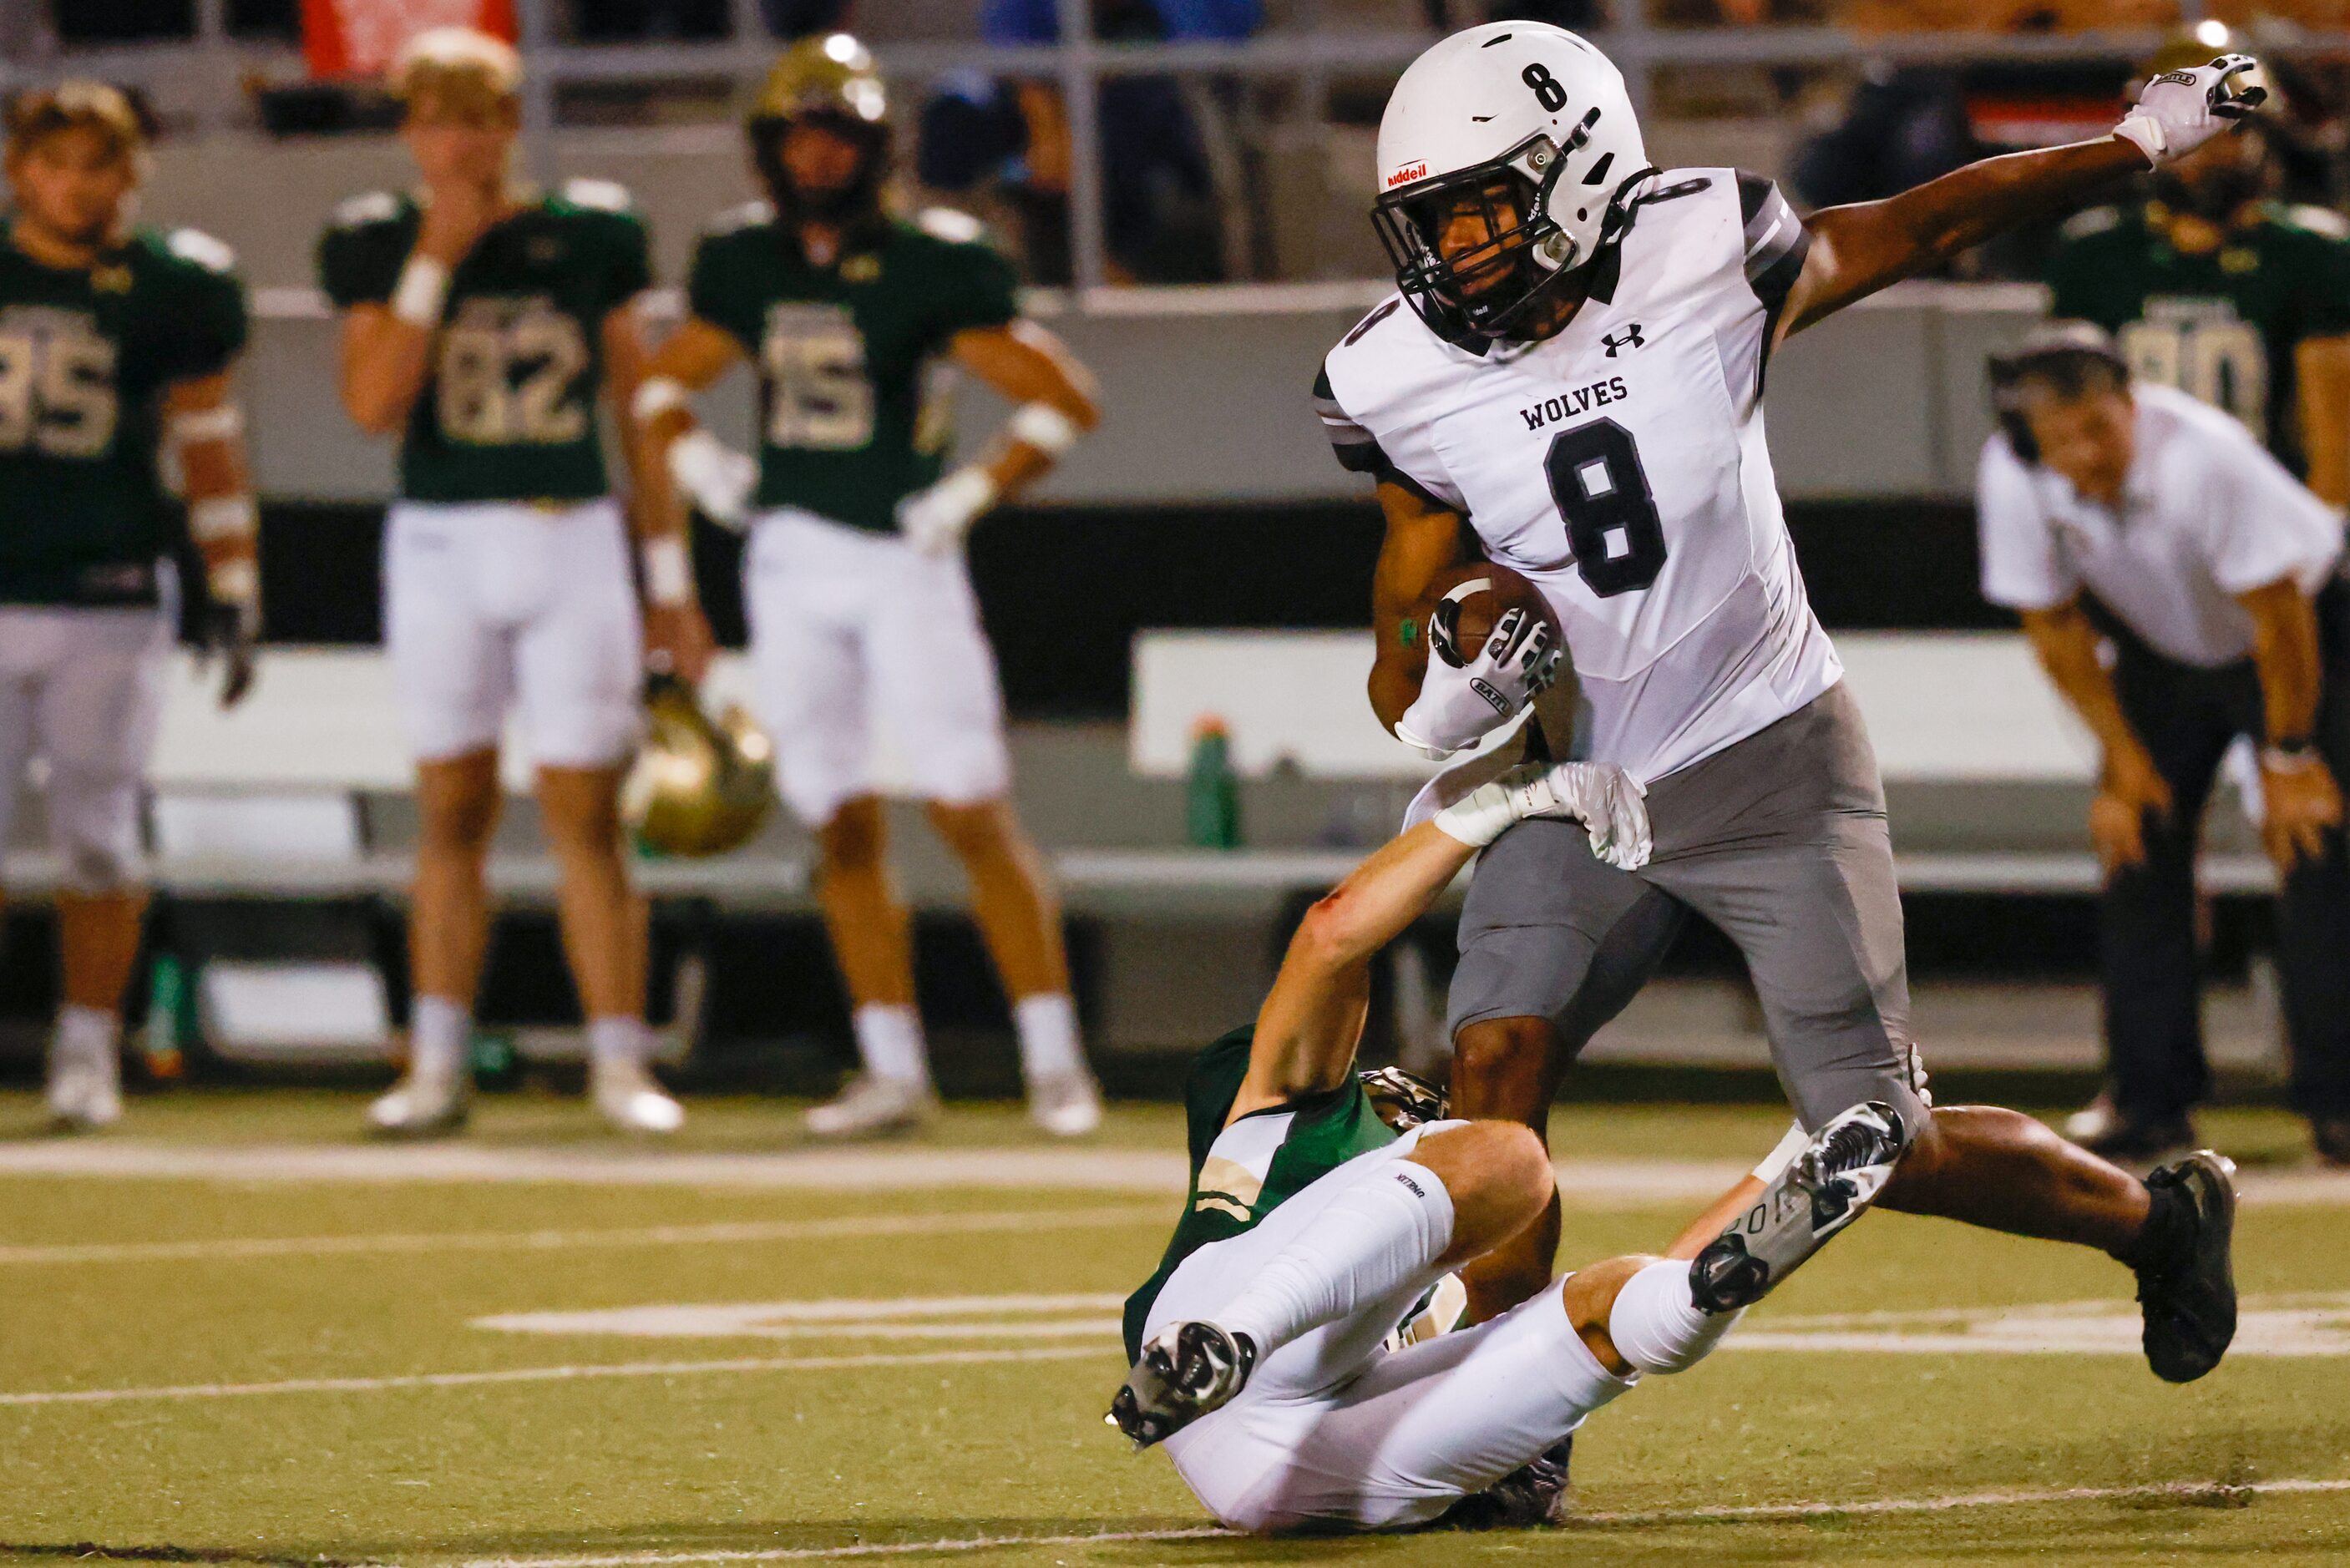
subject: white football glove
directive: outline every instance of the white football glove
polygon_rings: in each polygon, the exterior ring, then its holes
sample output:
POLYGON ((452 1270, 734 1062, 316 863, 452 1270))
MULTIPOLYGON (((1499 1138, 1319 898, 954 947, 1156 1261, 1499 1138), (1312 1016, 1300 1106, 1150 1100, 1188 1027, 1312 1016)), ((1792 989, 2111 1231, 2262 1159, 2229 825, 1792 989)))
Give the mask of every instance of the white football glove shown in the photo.
POLYGON ((2168 72, 2151 80, 2112 134, 2135 143, 2157 168, 2182 158, 2249 117, 2270 95, 2261 66, 2251 56, 2228 53, 2206 65, 2168 72))
POLYGON ((957 548, 977 519, 993 506, 999 498, 999 486, 984 467, 972 465, 955 470, 931 485, 903 497, 895 508, 899 529, 918 552, 927 556, 942 556, 957 548))
POLYGON ((667 467, 677 488, 713 522, 739 532, 747 523, 749 504, 760 477, 757 459, 730 448, 706 429, 698 427, 678 437, 668 446, 667 467))
POLYGON ((1607 864, 1627 871, 1638 869, 1649 860, 1652 844, 1642 784, 1616 763, 1571 762, 1520 764, 1434 815, 1439 828, 1465 844, 1482 848, 1516 823, 1533 818, 1573 818, 1586 825, 1594 854, 1607 864))
POLYGON ((1396 736, 1437 760, 1471 746, 1515 714, 1556 680, 1563 655, 1547 623, 1518 607, 1503 613, 1482 647, 1464 661, 1447 638, 1440 639, 1431 626, 1430 655, 1419 696, 1395 724, 1396 736))

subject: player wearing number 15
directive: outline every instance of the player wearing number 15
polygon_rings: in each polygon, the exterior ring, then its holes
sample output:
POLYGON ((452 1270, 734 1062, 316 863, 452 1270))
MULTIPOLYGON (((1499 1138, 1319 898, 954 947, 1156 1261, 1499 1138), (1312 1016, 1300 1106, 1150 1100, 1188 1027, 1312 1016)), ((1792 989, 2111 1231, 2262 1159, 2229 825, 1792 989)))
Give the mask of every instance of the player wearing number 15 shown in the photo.
POLYGON ((915 1011, 907 917, 888 882, 879 797, 886 781, 909 784, 970 873, 977 921, 1012 1000, 1034 1116, 1054 1133, 1087 1132, 1098 1121, 1098 1099, 1079 1050, 1056 909, 1036 857, 1014 816, 996 670, 962 556, 962 536, 999 499, 1037 477, 1096 421, 1086 374, 1052 336, 1020 317, 1013 269, 960 213, 899 220, 882 201, 890 132, 886 89, 863 46, 837 33, 795 45, 774 68, 749 121, 750 150, 769 197, 724 219, 698 246, 689 288, 691 316, 652 363, 635 411, 681 488, 715 521, 750 529, 745 587, 757 671, 783 797, 819 837, 822 909, 849 993, 865 1073, 840 1100, 810 1113, 811 1128, 834 1137, 904 1130, 931 1105, 928 1066, 915 1011), (693 423, 689 396, 747 357, 761 375, 759 454, 754 463, 693 423), (984 459, 947 472, 951 380, 966 370, 1017 405, 1006 435, 984 459))
MULTIPOLYGON (((624 405, 644 358, 635 302, 650 283, 647 233, 618 187, 577 180, 547 195, 516 191, 507 174, 518 119, 519 67, 512 49, 484 34, 447 27, 411 39, 391 73, 422 187, 415 195, 365 195, 346 203, 318 247, 323 286, 342 312, 342 400, 362 429, 400 435, 400 493, 386 524, 385 638, 409 743, 417 759, 421 832, 410 937, 415 989, 408 1076, 369 1112, 378 1131, 412 1136, 452 1129, 465 1116, 471 1012, 486 933, 484 862, 500 804, 498 749, 509 701, 518 698, 545 830, 562 869, 558 908, 567 953, 588 1017, 594 1101, 608 1120, 627 1131, 670 1132, 682 1114, 646 1073, 644 916, 626 876, 617 807, 620 774, 640 731, 640 626, 622 509, 611 496, 596 416, 599 391, 624 405)), ((681 676, 698 680, 709 649, 674 521, 639 506, 648 598, 644 637, 681 676)))
POLYGON ((118 1117, 119 1005, 141 932, 139 798, 159 719, 178 588, 169 560, 180 519, 165 491, 166 448, 174 454, 189 525, 206 564, 209 595, 202 623, 208 649, 225 656, 224 705, 247 689, 259 619, 255 527, 230 373, 247 335, 244 294, 224 245, 192 230, 157 235, 128 223, 145 162, 143 126, 124 95, 95 82, 71 82, 14 99, 6 112, 5 169, 14 205, 0 225, 0 842, 4 844, 29 761, 46 761, 47 817, 61 865, 57 901, 65 996, 51 1058, 48 1108, 63 1127, 99 1127, 118 1117))

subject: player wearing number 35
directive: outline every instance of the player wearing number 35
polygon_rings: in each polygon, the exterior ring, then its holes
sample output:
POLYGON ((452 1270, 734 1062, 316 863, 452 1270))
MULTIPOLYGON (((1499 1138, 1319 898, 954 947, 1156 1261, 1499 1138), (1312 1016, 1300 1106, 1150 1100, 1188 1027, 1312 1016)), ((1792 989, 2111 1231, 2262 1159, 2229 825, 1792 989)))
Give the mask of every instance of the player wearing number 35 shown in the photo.
POLYGON ((414 994, 408 1076, 369 1112, 379 1132, 416 1137, 452 1129, 465 1117, 471 1016, 487 930, 484 864, 501 804, 498 750, 509 704, 518 700, 545 830, 561 867, 559 908, 565 947, 588 1020, 594 1098, 608 1119, 629 1132, 672 1131, 682 1114, 646 1073, 644 916, 625 875, 617 805, 619 777, 639 734, 645 640, 686 679, 698 679, 709 649, 678 539, 639 507, 650 607, 640 623, 623 510, 612 495, 597 421, 598 393, 624 408, 644 360, 635 302, 650 283, 647 231, 618 186, 577 180, 548 194, 516 190, 507 174, 518 119, 519 67, 511 48, 486 35, 452 27, 422 32, 403 50, 390 78, 406 109, 402 134, 421 178, 415 193, 362 195, 344 203, 317 251, 322 285, 342 314, 342 399, 353 421, 370 432, 400 434, 400 494, 387 520, 383 621, 403 727, 417 764, 421 832, 411 936, 414 994))
POLYGON ((70 82, 18 96, 7 106, 5 166, 14 208, 0 223, 0 844, 5 844, 29 760, 47 762, 47 816, 57 852, 64 994, 49 1069, 48 1110, 60 1127, 95 1128, 118 1117, 119 1006, 141 935, 139 796, 160 713, 180 587, 169 559, 180 520, 165 491, 165 450, 174 453, 190 530, 205 563, 204 646, 222 659, 224 705, 248 687, 259 618, 255 527, 230 371, 247 337, 245 302, 226 246, 202 233, 138 231, 128 221, 145 164, 143 124, 121 93, 94 82, 70 82))
POLYGON ((849 998, 864 1071, 841 1098, 809 1114, 818 1136, 856 1137, 909 1130, 931 1105, 927 1057, 916 1012, 907 915, 892 892, 884 859, 881 794, 892 783, 917 795, 969 873, 977 922, 1012 1002, 1033 1116, 1049 1133, 1086 1133, 1098 1121, 1098 1097, 1080 1054, 1055 898, 1009 806, 1010 773, 995 667, 963 561, 962 536, 997 501, 1039 476, 1097 420, 1086 373, 1050 334, 1020 317, 1014 271, 965 215, 935 210, 907 222, 889 213, 883 192, 890 135, 887 91, 868 51, 852 37, 839 34, 803 40, 778 61, 748 121, 751 153, 768 197, 727 215, 700 242, 689 285, 691 317, 657 355, 635 411, 681 491, 714 521, 748 531, 744 590, 761 693, 784 799, 819 839, 821 905, 849 998), (689 397, 747 357, 762 381, 757 458, 733 451, 692 420, 689 397), (1017 407, 1000 439, 982 459, 950 470, 950 398, 958 372, 969 372, 1017 407))

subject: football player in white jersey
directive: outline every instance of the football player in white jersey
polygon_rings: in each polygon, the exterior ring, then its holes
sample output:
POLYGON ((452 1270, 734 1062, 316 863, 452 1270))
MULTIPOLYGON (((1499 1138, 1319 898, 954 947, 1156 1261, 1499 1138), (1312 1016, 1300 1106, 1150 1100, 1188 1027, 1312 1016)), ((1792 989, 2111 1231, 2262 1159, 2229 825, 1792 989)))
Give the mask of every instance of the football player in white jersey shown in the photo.
MULTIPOLYGON (((2233 1335, 2230 1167, 2204 1153, 2141 1182, 2004 1109, 1930 1109, 1908 1026, 1900 909, 1879 777, 1833 648, 1809 608, 1777 498, 1761 412, 1766 364, 1778 341, 1871 293, 2208 141, 2262 100, 2254 61, 2236 55, 2152 81, 2111 137, 1982 161, 1891 200, 1799 216, 1769 182, 1729 169, 1654 169, 1619 72, 1581 37, 1538 24, 1505 21, 1456 34, 1426 52, 1400 78, 1381 121, 1376 220, 1402 286, 1328 354, 1315 395, 1343 462, 1376 477, 1388 528, 1374 588, 1379 651, 1369 691, 1382 722, 1437 754, 1472 745, 1523 707, 1544 651, 1513 636, 1465 651, 1418 618, 1432 581, 1461 552, 1464 524, 1487 555, 1532 578, 1555 611, 1592 712, 1592 753, 1645 784, 1659 826, 1653 860, 1637 874, 1604 865, 1555 824, 1523 824, 1485 852, 1464 909, 1451 1006, 1458 1113, 1542 1125, 1566 1064, 1645 981, 1688 910, 1710 919, 1742 948, 1759 993, 1776 1067, 1805 1127, 1837 1123, 1899 1164, 1879 1199, 1892 1207, 2106 1249, 2138 1273, 2149 1361, 2172 1381, 2210 1371, 2233 1335)), ((1751 1299, 1814 1246, 1817 1163, 1801 1161, 1700 1260, 1702 1303, 1720 1309, 1751 1299)), ((1545 1284, 1558 1236, 1556 1210, 1470 1272, 1472 1316, 1496 1314, 1545 1284)))

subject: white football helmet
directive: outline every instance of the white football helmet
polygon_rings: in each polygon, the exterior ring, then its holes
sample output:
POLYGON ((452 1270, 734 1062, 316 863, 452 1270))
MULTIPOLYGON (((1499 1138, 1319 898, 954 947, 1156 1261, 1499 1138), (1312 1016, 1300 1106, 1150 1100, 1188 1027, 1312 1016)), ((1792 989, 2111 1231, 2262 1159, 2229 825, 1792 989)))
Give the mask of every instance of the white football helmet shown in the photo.
POLYGON ((1432 328, 1449 338, 1504 337, 1529 317, 1531 305, 1560 279, 1592 261, 1624 222, 1617 193, 1651 170, 1624 78, 1613 63, 1582 37, 1552 25, 1509 20, 1466 29, 1434 45, 1407 67, 1389 98, 1378 137, 1378 194, 1372 218, 1391 255, 1402 293, 1432 328), (1482 202, 1488 239, 1447 257, 1440 242, 1446 222, 1471 214, 1482 202))

